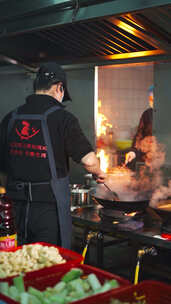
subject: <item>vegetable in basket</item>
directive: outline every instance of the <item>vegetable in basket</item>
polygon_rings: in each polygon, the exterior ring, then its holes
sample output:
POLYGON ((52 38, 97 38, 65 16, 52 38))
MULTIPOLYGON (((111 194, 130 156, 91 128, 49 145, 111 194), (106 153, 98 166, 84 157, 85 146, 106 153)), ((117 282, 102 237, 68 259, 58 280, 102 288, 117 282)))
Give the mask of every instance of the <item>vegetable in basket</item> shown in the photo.
POLYGON ((52 303, 65 304, 94 295, 100 293, 110 290, 110 289, 119 287, 119 283, 115 280, 107 280, 102 284, 94 273, 84 275, 82 269, 77 268, 73 268, 63 276, 59 282, 53 287, 47 287, 43 292, 37 289, 30 285, 26 291, 24 284, 23 275, 13 278, 13 285, 9 286, 7 282, 0 282, 0 292, 5 295, 23 304, 50 304, 52 303))

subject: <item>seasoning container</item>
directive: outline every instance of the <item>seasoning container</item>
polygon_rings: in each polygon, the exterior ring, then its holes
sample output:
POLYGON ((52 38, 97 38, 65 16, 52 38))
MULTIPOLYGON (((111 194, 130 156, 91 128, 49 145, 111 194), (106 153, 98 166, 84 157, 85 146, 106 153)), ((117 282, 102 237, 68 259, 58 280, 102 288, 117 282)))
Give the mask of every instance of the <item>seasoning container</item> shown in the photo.
POLYGON ((15 219, 14 212, 11 199, 6 195, 6 191, 4 187, 0 187, 0 250, 6 250, 11 249, 17 247, 17 236, 15 223, 15 219))

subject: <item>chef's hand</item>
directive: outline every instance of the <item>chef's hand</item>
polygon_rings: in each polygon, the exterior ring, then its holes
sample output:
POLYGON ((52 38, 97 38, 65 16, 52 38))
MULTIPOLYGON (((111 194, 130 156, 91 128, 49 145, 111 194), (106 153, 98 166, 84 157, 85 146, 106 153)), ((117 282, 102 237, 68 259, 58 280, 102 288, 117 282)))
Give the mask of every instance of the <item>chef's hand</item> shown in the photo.
POLYGON ((134 159, 136 158, 136 153, 133 151, 129 151, 131 152, 126 153, 125 158, 125 165, 126 165, 134 159))
POLYGON ((100 168, 99 160, 96 155, 94 151, 90 152, 81 159, 81 162, 86 170, 91 173, 93 174, 93 176, 97 183, 103 183, 107 176, 100 168))
POLYGON ((95 179, 97 183, 104 183, 107 177, 107 173, 106 175, 102 170, 98 175, 94 174, 93 175, 94 180, 95 179))

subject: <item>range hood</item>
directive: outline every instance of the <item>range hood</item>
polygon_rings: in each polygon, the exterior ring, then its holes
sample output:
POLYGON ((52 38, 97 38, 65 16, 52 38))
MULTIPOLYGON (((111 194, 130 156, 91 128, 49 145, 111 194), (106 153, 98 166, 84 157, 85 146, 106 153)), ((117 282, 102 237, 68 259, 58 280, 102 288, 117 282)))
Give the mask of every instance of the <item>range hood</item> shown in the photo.
POLYGON ((171 55, 171 1, 161 0, 150 0, 146 1, 138 0, 131 0, 127 1, 123 0, 104 1, 90 0, 52 0, 47 1, 45 0, 27 1, 29 0, 16 1, 5 0, 0 3, 0 67, 9 64, 19 64, 33 69, 39 66, 40 62, 53 60, 63 65, 93 64, 94 65, 109 64, 125 60, 145 60, 154 60, 157 58, 169 58, 171 55))

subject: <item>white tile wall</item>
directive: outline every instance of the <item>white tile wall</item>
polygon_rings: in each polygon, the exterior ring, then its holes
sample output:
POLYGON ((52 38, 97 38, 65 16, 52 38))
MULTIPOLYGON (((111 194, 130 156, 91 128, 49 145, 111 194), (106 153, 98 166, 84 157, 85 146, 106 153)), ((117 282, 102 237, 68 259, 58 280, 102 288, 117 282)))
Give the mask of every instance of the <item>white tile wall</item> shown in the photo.
POLYGON ((133 137, 141 115, 146 108, 148 108, 148 89, 151 84, 153 84, 153 63, 149 63, 145 64, 133 64, 116 66, 102 67, 98 67, 98 99, 102 100, 101 112, 106 115, 109 122, 113 125, 113 129, 118 139, 128 139, 133 137))

